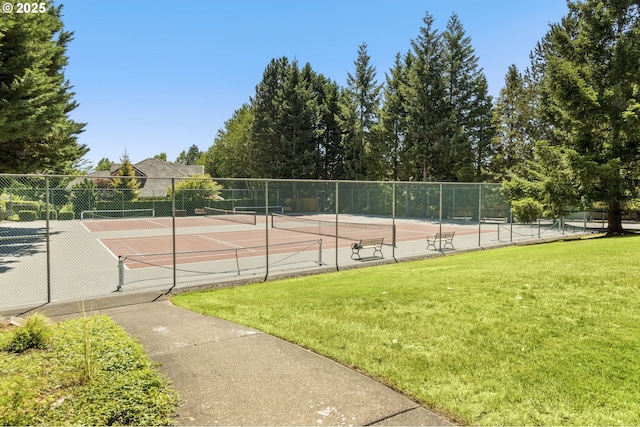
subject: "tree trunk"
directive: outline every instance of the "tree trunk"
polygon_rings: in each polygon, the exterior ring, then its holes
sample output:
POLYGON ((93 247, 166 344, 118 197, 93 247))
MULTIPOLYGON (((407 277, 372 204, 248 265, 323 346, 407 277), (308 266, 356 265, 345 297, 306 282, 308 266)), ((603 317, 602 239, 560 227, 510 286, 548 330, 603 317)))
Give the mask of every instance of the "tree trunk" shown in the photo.
POLYGON ((608 224, 607 235, 619 235, 624 233, 624 230, 622 226, 622 211, 620 202, 616 202, 609 204, 607 212, 608 216, 608 224))

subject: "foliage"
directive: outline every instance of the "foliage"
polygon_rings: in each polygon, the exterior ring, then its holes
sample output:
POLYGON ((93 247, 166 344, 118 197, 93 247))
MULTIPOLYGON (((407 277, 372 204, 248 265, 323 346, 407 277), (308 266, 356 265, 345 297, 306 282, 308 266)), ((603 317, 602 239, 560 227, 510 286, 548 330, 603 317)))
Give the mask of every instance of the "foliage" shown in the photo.
MULTIPOLYGON (((178 181, 174 184, 175 190, 175 199, 191 203, 201 204, 203 207, 205 202, 208 198, 219 195, 222 186, 215 181, 211 180, 211 177, 207 175, 198 175, 178 181)), ((173 198, 172 188, 168 187, 168 197, 173 198)))
POLYGON ((342 131, 342 139, 341 143, 344 150, 345 172, 345 179, 362 180, 374 180, 386 176, 386 170, 381 162, 383 158, 380 138, 375 130, 379 121, 380 95, 382 87, 377 83, 375 67, 369 63, 371 59, 367 51, 367 45, 364 43, 359 46, 357 58, 354 62, 355 68, 355 75, 347 73, 347 86, 343 89, 339 102, 340 111, 339 120, 342 131))
POLYGON ((134 177, 136 176, 134 168, 126 152, 125 152, 121 158, 122 163, 118 173, 118 178, 111 179, 111 185, 114 190, 113 196, 119 200, 126 201, 132 201, 136 199, 138 194, 137 190, 140 186, 140 182, 134 177))
MULTIPOLYGON (((192 144, 187 151, 182 151, 177 158, 176 161, 177 164, 190 165, 196 165, 198 160, 202 154, 197 146, 192 144)), ((165 156, 166 158, 166 153, 165 156)))
POLYGON ((242 107, 234 112, 232 117, 224 123, 224 128, 219 130, 215 136, 214 143, 206 153, 205 165, 205 172, 209 175, 215 177, 252 177, 255 159, 252 154, 251 131, 253 118, 253 114, 252 110, 248 104, 244 104, 242 107))
POLYGON ((43 349, 47 348, 52 334, 50 322, 43 314, 33 314, 25 319, 23 324, 12 332, 4 350, 16 353, 21 353, 29 349, 43 349))
POLYGON ((18 212, 17 210, 18 216, 20 221, 33 221, 37 219, 38 217, 38 212, 33 210, 19 210, 18 212))
POLYGON ((640 236, 610 239, 592 239, 482 251, 432 259, 291 279, 220 290, 178 295, 172 298, 174 304, 260 329, 316 351, 374 377, 464 425, 638 425, 640 421, 640 309, 637 298, 640 269, 636 268, 640 236))
MULTIPOLYGON (((543 138, 537 139, 536 143, 548 147, 561 155, 573 180, 570 185, 573 198, 563 203, 585 204, 604 203, 608 206, 609 233, 622 233, 621 212, 627 202, 638 197, 638 178, 640 174, 640 125, 638 102, 640 75, 640 17, 637 4, 630 0, 589 0, 582 2, 569 2, 569 13, 560 23, 552 25, 534 53, 532 66, 540 75, 537 87, 536 113, 547 131, 543 138)), ((555 168, 550 169, 544 180, 556 181, 555 168)), ((535 158, 543 171, 547 165, 547 158, 535 158)), ((552 193, 544 191, 548 199, 557 199, 552 193)), ((558 187, 545 185, 544 189, 558 187)), ((566 197, 568 192, 564 191, 561 197, 566 197)))
MULTIPOLYGON (((77 106, 70 84, 64 74, 64 68, 67 64, 66 49, 74 34, 63 29, 61 6, 55 7, 51 1, 39 3, 44 6, 44 13, 15 14, 3 14, 0 25, 0 106, 0 173, 64 172, 88 152, 88 148, 77 143, 77 137, 85 126, 70 119, 69 115, 77 106)), ((15 0, 9 0, 9 4, 15 5, 15 0)))
POLYGON ((512 212, 516 220, 516 221, 524 223, 532 223, 543 217, 543 207, 541 203, 530 197, 522 199, 513 201, 511 207, 512 205, 512 212))
POLYGON ((97 165, 95 169, 97 171, 110 171, 111 168, 113 164, 113 162, 107 158, 103 158, 99 160, 97 165))
MULTIPOLYGON (((170 425, 176 406, 176 396, 166 381, 156 373, 151 362, 146 358, 143 348, 106 316, 94 316, 85 318, 69 320, 50 328, 52 333, 48 350, 28 351, 18 355, 0 351, 0 370, 4 373, 0 378, 0 424, 5 425, 170 425), (90 338, 92 375, 87 379, 81 368, 86 365, 86 338, 90 338)), ((0 331, 0 342, 4 342, 11 331, 0 331)))

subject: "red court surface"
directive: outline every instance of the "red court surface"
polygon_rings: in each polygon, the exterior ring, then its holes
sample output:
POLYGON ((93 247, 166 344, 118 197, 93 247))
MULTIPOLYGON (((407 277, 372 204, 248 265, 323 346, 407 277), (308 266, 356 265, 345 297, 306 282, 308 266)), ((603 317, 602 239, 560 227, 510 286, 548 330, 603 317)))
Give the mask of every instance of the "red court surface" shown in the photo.
MULTIPOLYGON (((235 223, 207 218, 187 218, 187 219, 203 221, 211 226, 213 222, 218 223, 220 231, 204 231, 200 233, 177 234, 175 239, 176 263, 181 264, 264 256, 265 252, 266 229, 264 223, 255 226, 247 225, 245 230, 224 231, 224 226, 235 223)), ((103 238, 99 241, 116 257, 125 257, 124 264, 129 269, 153 266, 168 266, 173 264, 173 235, 168 235, 156 236, 103 238)), ((321 238, 323 251, 336 249, 336 237, 324 236, 296 231, 268 228, 269 254, 294 253, 304 251, 319 252, 318 242, 321 238)), ((453 225, 445 225, 441 227, 437 224, 412 222, 396 224, 396 243, 415 241, 426 241, 426 236, 431 236, 440 231, 455 231, 457 235, 477 234, 477 227, 453 225)), ((157 220, 151 219, 110 221, 121 227, 123 222, 128 223, 125 227, 148 224, 153 225, 157 220)), ((349 248, 354 239, 338 238, 338 248, 349 248)), ((385 239, 385 243, 390 244, 391 238, 385 239)), ((161 218, 166 222, 172 218, 161 218)), ((113 230, 112 224, 108 229, 113 230)))

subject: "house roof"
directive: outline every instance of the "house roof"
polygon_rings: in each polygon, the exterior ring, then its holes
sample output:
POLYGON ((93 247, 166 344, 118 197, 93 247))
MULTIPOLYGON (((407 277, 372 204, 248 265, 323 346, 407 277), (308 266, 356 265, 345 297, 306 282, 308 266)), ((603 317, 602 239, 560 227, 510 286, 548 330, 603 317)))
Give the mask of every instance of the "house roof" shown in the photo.
MULTIPOLYGON (((200 165, 184 165, 166 162, 160 159, 154 158, 148 158, 138 163, 133 164, 136 176, 140 183, 138 197, 166 197, 173 179, 179 179, 197 175, 204 175, 204 166, 200 165)), ((111 167, 110 171, 95 171, 86 177, 109 177, 116 176, 122 165, 114 163, 111 167)), ((74 185, 82 179, 78 179, 71 183, 70 186, 74 185)))

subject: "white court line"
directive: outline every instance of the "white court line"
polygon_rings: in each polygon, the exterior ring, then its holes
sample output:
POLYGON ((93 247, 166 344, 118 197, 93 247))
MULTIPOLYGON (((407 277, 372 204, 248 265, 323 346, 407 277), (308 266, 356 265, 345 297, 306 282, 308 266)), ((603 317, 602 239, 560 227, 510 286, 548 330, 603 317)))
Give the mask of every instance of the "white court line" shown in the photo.
POLYGON ((163 228, 171 228, 171 226, 169 225, 154 221, 150 220, 147 221, 151 224, 155 224, 161 226, 163 228))
POLYGON ((224 244, 240 249, 245 249, 252 252, 256 252, 255 250, 251 249, 247 249, 241 246, 233 244, 232 243, 216 239, 207 236, 199 235, 198 236, 198 237, 216 242, 223 244, 224 244))

